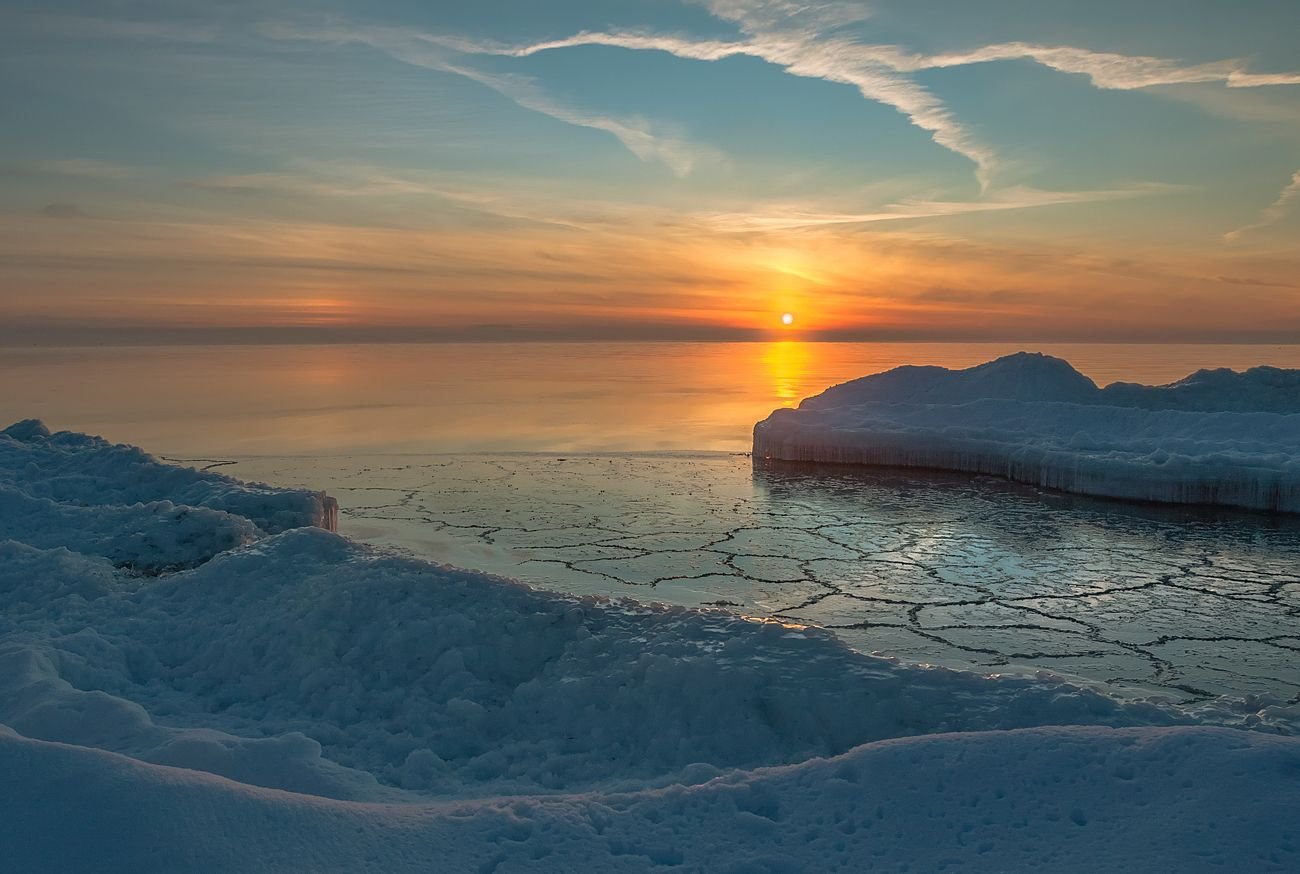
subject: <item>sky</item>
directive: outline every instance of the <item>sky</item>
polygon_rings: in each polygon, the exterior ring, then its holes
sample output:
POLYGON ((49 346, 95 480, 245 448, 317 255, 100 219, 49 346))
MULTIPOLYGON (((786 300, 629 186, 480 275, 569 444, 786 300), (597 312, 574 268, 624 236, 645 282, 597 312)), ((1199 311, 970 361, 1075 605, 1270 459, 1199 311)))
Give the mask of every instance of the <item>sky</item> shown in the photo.
POLYGON ((0 12, 0 342, 307 341, 441 339, 666 339, 1039 340, 1300 342, 1300 2, 1199 0, 862 0, 536 0, 323 2, 219 0, 7 0, 0 12))

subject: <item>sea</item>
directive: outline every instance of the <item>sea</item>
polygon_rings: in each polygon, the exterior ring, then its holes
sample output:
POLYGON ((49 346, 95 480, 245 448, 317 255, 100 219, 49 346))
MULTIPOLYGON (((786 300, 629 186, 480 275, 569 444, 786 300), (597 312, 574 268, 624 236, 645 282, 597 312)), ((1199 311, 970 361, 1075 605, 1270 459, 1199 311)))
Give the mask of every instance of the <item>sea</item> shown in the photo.
POLYGON ((1200 368, 1300 367, 1300 345, 1191 345, 907 343, 814 343, 789 340, 769 343, 514 343, 394 345, 0 348, 0 419, 43 418, 50 427, 88 432, 173 455, 396 453, 523 451, 553 452, 748 451, 753 424, 771 412, 846 380, 906 364, 968 367, 1018 350, 1039 351, 1062 357, 1100 384, 1121 380, 1157 384, 1177 380, 1200 368))

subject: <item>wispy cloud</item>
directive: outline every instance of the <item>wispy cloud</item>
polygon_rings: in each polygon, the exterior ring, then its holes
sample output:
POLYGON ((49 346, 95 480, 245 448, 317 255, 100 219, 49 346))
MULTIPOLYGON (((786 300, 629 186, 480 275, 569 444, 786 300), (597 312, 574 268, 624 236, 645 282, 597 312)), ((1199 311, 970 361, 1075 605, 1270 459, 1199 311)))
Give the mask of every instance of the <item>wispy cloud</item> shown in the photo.
POLYGON ((716 150, 656 131, 644 119, 607 116, 568 105, 548 95, 530 77, 486 72, 466 65, 456 57, 468 53, 506 53, 488 46, 478 45, 457 38, 423 34, 402 29, 369 27, 316 29, 274 24, 259 28, 263 35, 277 39, 292 39, 339 44, 356 43, 367 45, 405 63, 470 79, 506 97, 521 107, 575 126, 601 131, 613 136, 642 161, 663 163, 677 176, 687 176, 703 161, 721 161, 722 155, 716 150))
POLYGON ((1257 221, 1253 223, 1231 231, 1223 235, 1226 241, 1235 242, 1245 235, 1274 224, 1285 218, 1296 204, 1300 202, 1300 170, 1296 170, 1289 183, 1282 191, 1274 203, 1262 211, 1257 221))
POLYGON ((363 197, 412 194, 442 194, 432 187, 379 170, 369 169, 363 172, 328 170, 316 173, 267 171, 201 178, 188 183, 192 187, 217 191, 273 192, 283 194, 335 197, 363 197))
POLYGON ((747 26, 769 28, 786 26, 792 23, 819 30, 828 30, 867 20, 872 16, 872 9, 863 2, 810 2, 806 0, 690 0, 706 7, 715 17, 743 23, 747 26))
MULTIPOLYGON (((741 35, 734 39, 699 39, 688 36, 642 32, 582 32, 569 37, 520 45, 507 45, 408 29, 343 23, 320 27, 268 22, 255 28, 264 37, 338 44, 362 43, 409 64, 465 77, 504 96, 524 108, 570 124, 611 135, 641 160, 663 164, 678 176, 686 176, 703 163, 724 160, 717 151, 656 128, 644 119, 612 116, 571 105, 546 93, 529 77, 481 70, 465 62, 472 55, 528 56, 542 52, 591 45, 666 52, 685 59, 712 61, 743 55, 766 61, 796 76, 849 85, 868 100, 894 108, 944 148, 973 162, 982 187, 987 191, 1000 162, 996 150, 971 132, 937 96, 909 75, 930 70, 1025 59, 1063 73, 1086 76, 1095 87, 1111 90, 1133 90, 1165 86, 1218 83, 1234 89, 1300 85, 1299 72, 1251 72, 1243 61, 1234 59, 1192 64, 1165 58, 1023 42, 1004 42, 961 51, 923 54, 897 46, 863 42, 854 26, 870 19, 869 4, 807 0, 693 0, 719 19, 735 24, 741 35)), ((65 30, 136 39, 209 40, 215 35, 209 28, 118 21, 48 17, 47 23, 65 30)))
POLYGON ((1300 84, 1300 73, 1250 73, 1240 59, 1197 64, 1150 56, 1132 56, 1073 47, 1014 42, 995 44, 967 51, 925 55, 891 45, 866 44, 840 31, 846 25, 867 19, 869 10, 859 5, 839 3, 797 3, 784 0, 705 0, 704 4, 716 16, 737 24, 745 38, 734 40, 699 40, 684 36, 631 32, 582 32, 570 37, 518 47, 462 44, 460 50, 522 56, 571 47, 597 45, 665 52, 687 59, 715 61, 744 54, 780 66, 793 75, 852 85, 867 99, 894 107, 942 146, 975 162, 981 183, 987 188, 998 161, 995 151, 975 138, 934 94, 904 75, 928 70, 1026 59, 1060 72, 1087 76, 1096 88, 1112 90, 1131 90, 1173 85, 1220 83, 1234 89, 1300 84))
POLYGON ((926 56, 887 52, 881 57, 904 70, 921 70, 1014 60, 1030 60, 1059 72, 1086 75, 1097 88, 1113 90, 1130 90, 1171 85, 1221 82, 1234 88, 1300 84, 1300 74, 1289 73, 1265 74, 1247 72, 1240 60, 1226 60, 1200 64, 1186 64, 1175 60, 1149 56, 1132 56, 1065 46, 1049 46, 1020 42, 1011 42, 987 46, 969 51, 926 56))
POLYGON ((688 37, 634 33, 583 32, 564 39, 546 41, 515 49, 480 45, 472 48, 478 51, 524 56, 547 50, 587 45, 605 45, 637 50, 657 50, 692 59, 711 61, 744 54, 787 66, 800 63, 799 49, 824 48, 826 54, 807 67, 828 74, 814 76, 839 81, 833 71, 913 72, 1025 59, 1064 73, 1086 75, 1096 87, 1109 90, 1128 90, 1180 84, 1222 83, 1232 88, 1300 85, 1300 73, 1251 73, 1239 59, 1189 65, 1175 60, 1148 56, 1131 56, 1066 46, 1048 46, 1019 42, 995 44, 967 51, 928 55, 910 52, 898 46, 864 44, 841 36, 818 41, 809 33, 804 41, 778 40, 767 34, 747 41, 695 40, 688 37))
POLYGON ((286 169, 198 178, 187 182, 188 186, 207 191, 343 199, 410 197, 441 201, 458 209, 476 212, 489 217, 542 226, 589 229, 577 213, 596 214, 596 208, 572 197, 565 199, 574 216, 555 209, 554 204, 535 202, 517 192, 507 194, 494 190, 467 185, 463 179, 452 180, 442 175, 395 169, 351 162, 295 160, 286 169))
POLYGON ((1263 280, 1251 277, 1221 275, 1216 277, 1217 281, 1226 284, 1268 288, 1283 288, 1290 289, 1300 287, 1294 282, 1284 282, 1269 280, 1263 280))
POLYGON ((867 212, 826 212, 809 206, 779 205, 743 213, 724 213, 708 216, 706 221, 714 230, 726 232, 785 231, 844 225, 853 225, 1022 209, 1059 205, 1113 201, 1176 191, 1178 186, 1145 184, 1118 189, 1087 191, 1050 191, 1020 186, 1002 189, 979 201, 946 201, 907 199, 867 212))
POLYGON ((572 125, 605 132, 614 136, 631 152, 642 161, 663 163, 677 176, 688 176, 702 160, 719 161, 722 155, 715 150, 652 131, 649 123, 642 119, 619 119, 567 106, 546 95, 530 78, 513 75, 490 74, 460 66, 448 65, 447 70, 473 80, 505 96, 523 108, 546 115, 572 125))
POLYGON ((571 37, 512 48, 487 45, 478 46, 478 51, 522 57, 550 50, 589 45, 603 45, 630 49, 663 51, 688 60, 715 61, 743 54, 781 67, 791 75, 853 86, 865 99, 892 107, 907 117, 914 126, 926 131, 937 144, 974 162, 981 184, 986 187, 997 162, 994 150, 977 140, 935 95, 903 74, 905 54, 891 47, 865 46, 850 37, 836 34, 834 30, 856 19, 849 12, 835 13, 842 4, 815 6, 787 3, 751 3, 722 0, 708 4, 714 14, 736 23, 747 38, 735 41, 695 40, 688 37, 639 33, 583 32, 571 37))
POLYGON ((1281 73, 1261 74, 1235 70, 1227 77, 1227 85, 1234 88, 1261 87, 1289 85, 1300 85, 1300 73, 1281 73))

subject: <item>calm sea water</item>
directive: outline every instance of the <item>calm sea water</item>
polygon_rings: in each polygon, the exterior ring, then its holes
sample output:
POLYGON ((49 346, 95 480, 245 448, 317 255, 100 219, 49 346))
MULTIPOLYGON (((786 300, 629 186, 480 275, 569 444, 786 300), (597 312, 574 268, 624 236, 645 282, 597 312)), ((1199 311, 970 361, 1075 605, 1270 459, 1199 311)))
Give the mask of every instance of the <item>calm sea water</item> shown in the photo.
POLYGON ((1025 348, 1061 356, 1101 384, 1117 380, 1164 383, 1202 367, 1244 368, 1261 363, 1300 368, 1300 346, 1186 345, 782 343, 628 343, 36 348, 0 349, 0 421, 39 416, 54 428, 92 432, 168 455, 215 455, 525 451, 579 451, 748 450, 752 425, 778 406, 789 406, 838 382, 908 363, 965 367, 1025 348))

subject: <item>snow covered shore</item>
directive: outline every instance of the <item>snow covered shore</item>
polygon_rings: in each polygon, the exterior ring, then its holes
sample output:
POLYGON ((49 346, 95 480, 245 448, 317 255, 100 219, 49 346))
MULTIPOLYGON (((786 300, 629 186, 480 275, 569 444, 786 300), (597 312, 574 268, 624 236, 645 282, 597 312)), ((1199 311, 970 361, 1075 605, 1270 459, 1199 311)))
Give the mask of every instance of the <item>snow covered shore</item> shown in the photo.
POLYGON ((710 782, 617 794, 585 793, 389 805, 351 804, 256 788, 193 771, 165 768, 86 748, 27 740, 0 730, 0 771, 6 782, 0 837, 8 872, 386 872, 715 872, 1053 872, 1288 872, 1296 870, 1300 789, 1294 776, 1300 761, 1296 740, 1221 729, 1103 729, 1074 727, 911 738, 861 746, 837 758, 813 760, 792 766, 732 772, 710 782))
POLYGON ((7 871, 642 870, 669 865, 685 871, 961 870, 1295 870, 1300 848, 1300 740, 1288 737, 1288 714, 1230 702, 1193 713, 1155 704, 1124 703, 1052 678, 985 677, 856 654, 827 632, 727 614, 544 593, 504 579, 376 552, 316 527, 269 531, 290 507, 305 522, 318 517, 310 493, 281 492, 156 464, 136 450, 28 424, 0 433, 0 482, 15 494, 0 502, 0 852, 7 871))
MULTIPOLYGON (((69 432, 52 433, 38 420, 25 420, 0 431, 0 490, 11 498, 28 502, 28 508, 38 513, 72 513, 92 508, 97 512, 81 514, 75 525, 95 524, 91 517, 132 512, 139 518, 180 507, 221 515, 228 525, 252 526, 268 535, 308 525, 337 531, 337 501, 322 492, 280 489, 245 483, 223 475, 160 462, 137 447, 110 443, 98 437, 69 432)), ((158 550, 175 549, 181 544, 159 544, 158 550)), ((59 526, 34 522, 33 530, 59 526)), ((193 564, 201 553, 185 556, 193 564)))
POLYGON ((1039 354, 1020 353, 958 372, 938 367, 902 367, 834 387, 792 409, 780 409, 755 426, 753 448, 755 459, 933 468, 995 475, 1048 488, 1105 497, 1182 504, 1209 504, 1300 513, 1300 372, 1260 366, 1243 373, 1223 370, 1201 371, 1171 385, 1156 387, 1119 383, 1100 389, 1064 361, 1039 354))

